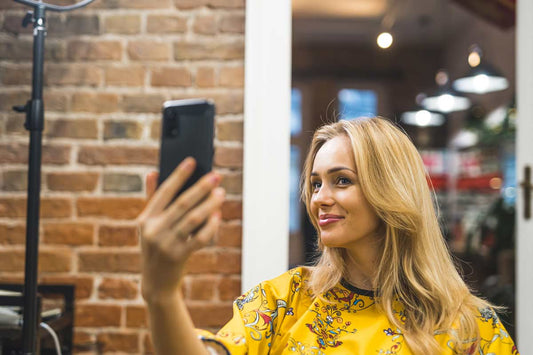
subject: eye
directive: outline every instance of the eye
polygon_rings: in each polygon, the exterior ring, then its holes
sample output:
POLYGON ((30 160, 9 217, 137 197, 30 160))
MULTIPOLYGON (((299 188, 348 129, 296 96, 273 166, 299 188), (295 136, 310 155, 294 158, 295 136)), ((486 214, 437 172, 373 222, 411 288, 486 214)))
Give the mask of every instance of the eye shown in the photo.
POLYGON ((345 177, 340 177, 337 179, 337 183, 341 185, 350 185, 352 183, 351 180, 345 177))
POLYGON ((317 181, 312 181, 311 184, 311 186, 313 190, 314 191, 318 190, 321 186, 321 182, 317 181))

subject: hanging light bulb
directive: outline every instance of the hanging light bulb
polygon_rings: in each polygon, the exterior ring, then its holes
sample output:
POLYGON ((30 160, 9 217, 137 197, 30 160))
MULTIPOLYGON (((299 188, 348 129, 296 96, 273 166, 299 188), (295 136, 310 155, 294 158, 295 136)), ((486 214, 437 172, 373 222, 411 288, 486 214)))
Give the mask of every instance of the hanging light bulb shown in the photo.
POLYGON ((470 48, 470 52, 468 58, 468 62, 471 68, 465 76, 454 81, 453 86, 457 91, 469 93, 482 94, 491 92, 504 90, 508 88, 509 84, 507 79, 494 68, 484 60, 482 62, 482 52, 479 46, 473 44, 470 48))
POLYGON ((385 49, 389 48, 392 45, 393 41, 393 36, 388 32, 383 32, 379 34, 377 38, 377 43, 380 48, 385 49))
POLYGON ((421 101, 421 104, 426 110, 439 112, 447 114, 452 112, 466 110, 472 105, 469 99, 459 94, 454 90, 449 87, 449 76, 445 70, 439 70, 434 78, 439 87, 438 91, 434 95, 426 97, 421 101))

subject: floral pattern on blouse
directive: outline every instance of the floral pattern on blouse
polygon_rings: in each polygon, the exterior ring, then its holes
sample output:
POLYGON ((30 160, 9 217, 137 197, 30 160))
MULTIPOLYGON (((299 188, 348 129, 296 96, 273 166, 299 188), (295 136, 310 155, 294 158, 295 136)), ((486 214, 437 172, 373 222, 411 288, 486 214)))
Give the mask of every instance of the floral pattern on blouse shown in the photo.
MULTIPOLYGON (((377 306, 372 292, 358 289, 346 283, 342 282, 320 297, 312 297, 306 286, 310 272, 302 266, 291 270, 274 279, 263 282, 235 300, 233 317, 216 335, 203 331, 199 331, 200 338, 206 341, 206 346, 215 342, 226 351, 213 353, 237 355, 261 355, 265 354, 280 355, 340 355, 357 354, 406 355, 412 353, 404 339, 402 332, 391 324, 386 316, 377 306)), ((479 355, 500 354, 519 355, 516 347, 494 311, 490 309, 482 309, 478 317, 478 323, 480 331, 480 348, 479 355)), ((435 339, 442 345, 442 355, 460 354, 459 347, 454 343, 452 331, 435 333, 435 339)), ((393 304, 393 312, 400 322, 405 322, 404 308, 397 299, 393 304)), ((468 342, 460 345, 460 349, 467 349, 467 354, 475 354, 476 345, 468 342)))

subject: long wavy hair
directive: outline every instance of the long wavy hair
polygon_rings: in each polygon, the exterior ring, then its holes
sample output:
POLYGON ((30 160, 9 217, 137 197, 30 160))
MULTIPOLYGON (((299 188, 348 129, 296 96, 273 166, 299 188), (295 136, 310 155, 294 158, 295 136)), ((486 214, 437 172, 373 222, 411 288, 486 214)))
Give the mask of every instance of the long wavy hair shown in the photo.
MULTIPOLYGON (((457 350, 466 353, 473 343, 479 348, 479 330, 475 320, 480 308, 490 306, 487 302, 473 295, 462 279, 455 267, 440 229, 422 159, 409 138, 391 122, 383 118, 376 117, 337 122, 321 127, 315 133, 305 163, 302 178, 302 197, 313 225, 320 234, 316 217, 309 211, 313 189, 310 183, 310 176, 316 154, 326 141, 342 135, 348 137, 354 154, 359 183, 364 195, 382 222, 380 240, 382 250, 373 284, 377 304, 385 313, 392 324, 401 330, 408 345, 415 354, 438 354, 443 351, 434 336, 437 332, 447 332, 454 328, 451 334, 455 338, 457 350), (405 308, 405 323, 398 321, 393 312, 393 302, 397 298, 405 308)), ((325 247, 318 235, 318 244, 321 254, 311 271, 309 286, 312 293, 318 297, 331 289, 343 278, 347 277, 345 249, 325 247)))

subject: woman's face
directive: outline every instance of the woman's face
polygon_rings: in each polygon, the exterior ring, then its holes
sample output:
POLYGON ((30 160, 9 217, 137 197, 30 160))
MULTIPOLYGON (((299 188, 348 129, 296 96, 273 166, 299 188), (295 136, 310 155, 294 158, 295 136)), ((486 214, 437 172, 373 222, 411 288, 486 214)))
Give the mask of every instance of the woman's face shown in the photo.
POLYGON ((319 227, 319 233, 322 243, 328 247, 338 247, 350 249, 363 243, 375 241, 375 234, 380 222, 373 209, 364 196, 358 181, 353 151, 348 137, 342 135, 327 141, 318 151, 314 161, 310 179, 313 191, 311 201, 311 212, 317 219, 319 227))

